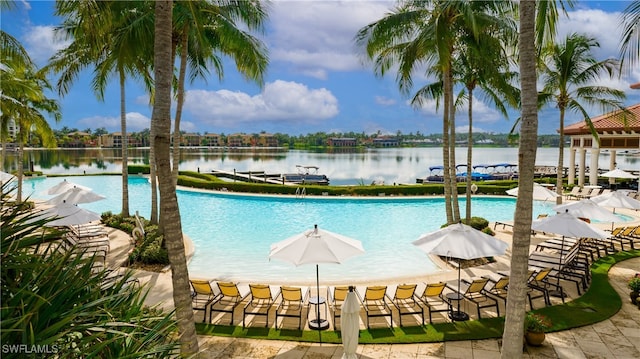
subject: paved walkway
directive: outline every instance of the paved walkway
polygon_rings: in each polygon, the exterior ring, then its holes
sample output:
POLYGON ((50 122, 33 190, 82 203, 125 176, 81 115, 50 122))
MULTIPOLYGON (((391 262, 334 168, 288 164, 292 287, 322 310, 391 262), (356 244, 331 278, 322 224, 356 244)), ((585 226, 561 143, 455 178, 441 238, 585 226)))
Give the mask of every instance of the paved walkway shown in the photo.
MULTIPOLYGON (((573 359, 612 358, 640 358, 640 309, 630 303, 626 281, 635 273, 640 271, 640 257, 617 263, 609 272, 610 282, 622 298, 623 304, 622 309, 613 317, 595 325, 554 333, 549 333, 543 346, 537 348, 529 347, 523 355, 524 358, 569 358, 573 359)), ((290 358, 325 359, 338 359, 342 357, 342 346, 338 344, 320 344, 285 341, 274 341, 219 337, 201 336, 199 339, 204 358, 244 359, 253 358, 267 358, 286 359, 290 358)), ((500 339, 487 340, 434 343, 381 345, 372 344, 358 346, 359 359, 426 358, 462 358, 467 359, 496 358, 500 356, 500 339)), ((168 309, 172 309, 171 281, 169 272, 160 273, 137 271, 136 275, 142 282, 150 284, 151 290, 148 298, 149 304, 159 304, 168 309)), ((112 231, 110 235, 111 239, 111 251, 106 264, 113 267, 121 265, 130 247, 129 236, 119 231, 112 231)), ((472 269, 466 275, 478 275, 504 267, 505 263, 499 262, 490 267, 472 269)), ((449 280, 450 274, 439 274, 443 280, 449 280)), ((577 293, 570 293, 570 298, 575 298, 577 293)), ((197 317, 201 316, 203 312, 198 312, 197 317)))

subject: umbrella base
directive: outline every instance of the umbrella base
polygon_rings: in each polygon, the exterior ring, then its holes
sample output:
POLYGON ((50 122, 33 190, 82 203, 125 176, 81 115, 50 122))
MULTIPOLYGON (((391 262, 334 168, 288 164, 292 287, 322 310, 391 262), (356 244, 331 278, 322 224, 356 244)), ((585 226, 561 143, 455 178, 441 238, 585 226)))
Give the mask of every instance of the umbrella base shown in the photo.
POLYGON ((324 330, 329 328, 329 323, 327 320, 323 319, 313 319, 309 321, 309 325, 310 329, 317 330, 324 330))
POLYGON ((467 313, 460 311, 451 311, 449 314, 449 318, 453 321, 465 321, 469 320, 469 316, 467 313))

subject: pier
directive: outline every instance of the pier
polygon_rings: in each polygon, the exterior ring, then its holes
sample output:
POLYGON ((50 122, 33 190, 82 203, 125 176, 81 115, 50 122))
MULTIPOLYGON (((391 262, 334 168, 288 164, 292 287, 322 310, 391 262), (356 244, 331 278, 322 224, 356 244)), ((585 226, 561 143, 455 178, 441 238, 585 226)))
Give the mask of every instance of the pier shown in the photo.
POLYGON ((232 179, 236 181, 259 183, 263 183, 283 185, 300 185, 292 182, 287 182, 282 178, 280 174, 268 174, 263 171, 254 171, 242 172, 233 170, 233 172, 221 170, 212 170, 210 173, 218 177, 232 179))

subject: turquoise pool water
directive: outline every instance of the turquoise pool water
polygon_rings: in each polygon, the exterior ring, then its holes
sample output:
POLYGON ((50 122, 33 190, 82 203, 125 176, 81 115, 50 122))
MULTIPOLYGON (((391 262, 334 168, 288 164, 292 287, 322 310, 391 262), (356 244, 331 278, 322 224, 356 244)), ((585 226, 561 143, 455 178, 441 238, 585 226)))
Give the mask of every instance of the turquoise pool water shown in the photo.
MULTIPOLYGON (((333 282, 396 278, 425 275, 439 270, 424 253, 411 244, 420 234, 437 230, 445 220, 444 198, 401 199, 305 198, 244 196, 195 192, 179 190, 178 194, 183 230, 194 242, 195 254, 189 265, 191 275, 221 280, 310 283, 315 281, 315 267, 305 265, 298 267, 276 260, 270 261, 268 255, 271 244, 311 228, 316 224, 321 228, 361 240, 366 252, 339 265, 327 264, 320 266, 321 280, 333 282)), ((101 213, 105 211, 119 212, 121 208, 121 176, 85 176, 79 177, 67 177, 68 181, 89 187, 108 199, 79 206, 101 213)), ((473 198, 472 214, 493 221, 512 221, 515 208, 515 198, 473 198)), ((149 217, 150 187, 146 178, 131 176, 129 182, 130 213, 138 211, 142 217, 149 217)), ((25 194, 38 199, 48 199, 47 189, 60 182, 63 178, 26 179, 24 186, 25 194)), ((553 213, 551 203, 535 202, 534 216, 543 213, 553 213)), ((466 207, 463 199, 460 203, 461 211, 466 207)))

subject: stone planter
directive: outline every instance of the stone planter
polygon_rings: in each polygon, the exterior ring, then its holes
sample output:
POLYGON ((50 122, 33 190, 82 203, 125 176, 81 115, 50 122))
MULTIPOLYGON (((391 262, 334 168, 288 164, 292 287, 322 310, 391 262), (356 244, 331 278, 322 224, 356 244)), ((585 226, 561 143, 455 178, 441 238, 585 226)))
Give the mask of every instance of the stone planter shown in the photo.
POLYGON ((527 331, 525 334, 525 338, 528 345, 533 346, 541 346, 545 339, 545 333, 543 332, 533 332, 527 331))

